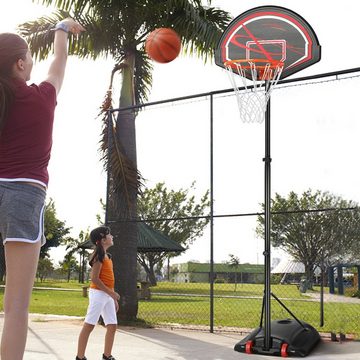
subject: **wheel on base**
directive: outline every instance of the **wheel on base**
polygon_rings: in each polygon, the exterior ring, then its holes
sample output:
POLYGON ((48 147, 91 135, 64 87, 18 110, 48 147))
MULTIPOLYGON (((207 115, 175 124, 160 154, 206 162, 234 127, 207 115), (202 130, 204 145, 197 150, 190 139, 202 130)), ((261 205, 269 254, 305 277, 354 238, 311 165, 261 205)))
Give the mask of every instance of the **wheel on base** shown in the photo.
POLYGON ((254 342, 251 340, 250 340, 246 342, 245 349, 245 353, 250 354, 254 353, 253 352, 252 350, 254 342))
POLYGON ((288 357, 288 351, 287 353, 288 345, 287 343, 283 343, 281 346, 281 357, 288 357))

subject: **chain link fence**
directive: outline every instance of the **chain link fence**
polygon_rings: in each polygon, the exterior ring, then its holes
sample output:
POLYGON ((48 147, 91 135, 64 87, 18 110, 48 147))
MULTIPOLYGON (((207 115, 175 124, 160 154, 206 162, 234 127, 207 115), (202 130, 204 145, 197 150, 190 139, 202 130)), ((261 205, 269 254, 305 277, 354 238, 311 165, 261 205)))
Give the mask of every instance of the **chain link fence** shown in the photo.
MULTIPOLYGON (((155 324, 201 328, 212 331, 228 330, 246 333, 260 324, 264 292, 263 239, 256 230, 264 199, 264 166, 262 161, 264 153, 264 129, 261 125, 243 124, 239 118, 233 93, 229 90, 196 95, 146 106, 137 117, 138 145, 138 166, 145 178, 152 183, 163 181, 171 187, 183 187, 196 179, 200 194, 210 187, 214 206, 211 214, 212 222, 206 235, 192 244, 186 253, 172 260, 170 281, 159 281, 156 286, 150 288, 151 298, 139 302, 139 318, 155 324), (153 148, 142 146, 141 139, 151 133, 153 148), (154 169, 154 163, 148 159, 160 159, 166 166, 154 169), (240 262, 231 262, 230 254, 240 262)), ((355 166, 359 150, 357 136, 359 128, 355 94, 349 90, 360 84, 359 71, 346 74, 329 74, 322 77, 291 80, 279 85, 272 93, 272 192, 285 196, 291 192, 301 194, 310 189, 327 192, 353 202, 354 206, 351 210, 358 213, 359 194, 356 190, 360 175, 355 166)), ((271 319, 292 318, 291 313, 301 320, 313 325, 319 332, 343 334, 360 338, 359 262, 346 262, 330 274, 329 262, 326 267, 321 288, 321 272, 315 272, 311 284, 304 277, 305 269, 271 273, 271 319), (336 272, 341 268, 347 273, 340 282, 336 272)), ((281 260, 292 259, 289 253, 272 248, 272 269, 281 260)))
MULTIPOLYGON (((188 278, 188 282, 178 281, 175 277, 173 282, 158 282, 157 286, 149 288, 151 294, 147 300, 140 300, 138 317, 150 323, 173 326, 191 327, 209 329, 211 325, 215 331, 226 331, 247 332, 251 329, 259 326, 262 308, 264 287, 261 281, 264 274, 259 272, 249 273, 246 265, 241 265, 235 270, 229 270, 229 265, 221 264, 215 264, 215 278, 213 296, 210 295, 210 282, 199 278, 210 277, 209 264, 189 263, 179 265, 180 269, 186 267, 193 269, 178 274, 188 278), (211 317, 211 298, 213 302, 213 324, 211 317), (235 274, 238 279, 234 282, 235 274)), ((330 333, 341 333, 358 338, 360 334, 360 298, 350 296, 358 291, 353 281, 346 286, 344 295, 330 294, 329 287, 325 286, 323 304, 321 300, 321 286, 315 283, 311 289, 304 289, 297 280, 303 274, 291 274, 295 277, 290 283, 280 284, 281 277, 272 275, 272 292, 276 297, 272 297, 271 304, 271 319, 284 319, 291 318, 293 314, 299 319, 313 325, 319 332, 330 333), (289 313, 282 304, 291 311, 289 313)), ((354 282, 359 274, 355 273, 354 282)))

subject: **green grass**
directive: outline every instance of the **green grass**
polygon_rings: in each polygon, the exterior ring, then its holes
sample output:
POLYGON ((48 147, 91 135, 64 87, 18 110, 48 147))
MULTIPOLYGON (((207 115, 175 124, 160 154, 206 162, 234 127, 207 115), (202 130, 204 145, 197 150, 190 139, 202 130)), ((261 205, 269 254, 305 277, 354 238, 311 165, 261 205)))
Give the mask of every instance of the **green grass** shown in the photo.
MULTIPOLYGON (((32 295, 29 311, 32 313, 61 315, 78 316, 85 316, 88 303, 88 299, 82 296, 82 286, 88 286, 88 283, 84 284, 79 283, 76 281, 50 281, 38 282, 33 283, 35 288, 50 288, 63 289, 66 291, 56 290, 40 290, 34 289, 32 295), (77 290, 75 291, 67 291, 69 290, 77 290)), ((4 291, 3 287, 0 291, 0 311, 3 311, 3 299, 4 291)))
POLYGON ((81 316, 85 316, 86 311, 88 303, 88 299, 82 296, 81 292, 58 291, 44 290, 34 290, 32 296, 30 307, 30 313, 51 314, 58 315, 81 316))
MULTIPOLYGON (((209 294, 209 284, 202 283, 198 284, 189 283, 185 284, 163 282, 151 288, 152 294, 151 300, 139 302, 138 318, 149 324, 155 324, 172 323, 184 325, 202 325, 209 326, 210 301, 209 294)), ((340 303, 325 303, 325 327, 319 327, 320 315, 320 307, 319 302, 306 301, 310 298, 302 296, 295 285, 273 285, 272 290, 298 318, 314 326, 321 332, 343 332, 360 337, 360 304, 340 303)), ((234 284, 214 284, 214 326, 230 327, 253 328, 259 325, 262 301, 263 289, 262 284, 238 284, 235 292, 234 284)), ((35 287, 52 287, 60 289, 74 289, 78 291, 44 290, 34 290, 30 306, 30 312, 35 313, 61 315, 84 316, 88 303, 88 299, 83 297, 81 289, 85 284, 47 281, 42 283, 36 283, 35 287)), ((292 317, 273 299, 271 303, 272 319, 280 319, 292 317)), ((0 290, 0 309, 2 312, 2 304, 3 290, 0 290)))
MULTIPOLYGON (((210 285, 206 283, 185 283, 159 282, 156 287, 152 288, 152 292, 171 294, 198 294, 208 295, 210 291, 210 285)), ((214 294, 217 296, 223 295, 224 296, 256 296, 261 297, 263 296, 264 288, 262 284, 237 284, 236 289, 234 284, 214 284, 214 294)), ((272 285, 272 292, 276 294, 280 297, 283 297, 299 299, 303 297, 300 293, 296 285, 272 285)))

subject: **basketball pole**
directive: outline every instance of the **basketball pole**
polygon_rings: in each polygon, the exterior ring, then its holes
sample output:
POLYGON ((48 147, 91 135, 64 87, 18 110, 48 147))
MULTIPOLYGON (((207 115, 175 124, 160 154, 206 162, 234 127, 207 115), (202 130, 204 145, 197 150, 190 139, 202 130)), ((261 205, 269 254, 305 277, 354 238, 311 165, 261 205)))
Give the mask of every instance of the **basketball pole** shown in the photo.
MULTIPOLYGON (((271 109, 270 104, 271 100, 269 96, 266 108, 265 115, 265 156, 263 160, 264 162, 264 183, 265 187, 264 191, 265 221, 265 240, 264 253, 265 277, 264 283, 265 287, 264 291, 265 303, 265 313, 264 342, 265 350, 268 351, 271 347, 271 286, 270 282, 271 260, 271 247, 270 238, 271 216, 271 150, 270 113, 271 109)), ((266 93, 270 84, 267 80, 264 84, 266 93)))
POLYGON ((259 326, 234 346, 235 351, 258 354, 286 356, 306 356, 320 340, 320 335, 313 326, 297 319, 295 315, 271 292, 271 233, 272 220, 271 205, 271 188, 270 123, 270 97, 272 89, 283 79, 320 61, 321 55, 321 47, 315 32, 305 19, 298 14, 284 7, 268 5, 255 7, 246 11, 233 19, 224 31, 216 46, 215 57, 215 63, 226 70, 236 94, 240 115, 244 122, 265 122, 265 154, 263 158, 264 164, 263 238, 264 242, 264 285, 261 312, 261 318, 259 326), (278 302, 284 310, 288 312, 292 319, 281 319, 272 321, 271 302, 272 298, 278 302), (243 87, 239 87, 236 79, 237 75, 241 77, 243 87), (247 85, 247 80, 252 81, 253 86, 247 85))

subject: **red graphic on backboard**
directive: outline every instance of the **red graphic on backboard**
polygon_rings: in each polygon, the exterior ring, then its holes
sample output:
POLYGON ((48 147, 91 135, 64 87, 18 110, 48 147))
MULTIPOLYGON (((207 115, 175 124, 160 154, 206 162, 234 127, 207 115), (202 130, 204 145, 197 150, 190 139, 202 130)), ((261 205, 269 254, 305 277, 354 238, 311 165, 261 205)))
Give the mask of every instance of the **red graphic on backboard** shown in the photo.
POLYGON ((215 63, 224 68, 224 63, 229 60, 249 60, 254 59, 268 61, 281 61, 284 65, 281 77, 282 79, 303 69, 319 61, 320 60, 321 50, 316 34, 312 28, 302 17, 290 10, 282 7, 272 6, 262 6, 247 11, 233 20, 223 34, 218 44, 215 54, 215 63))

